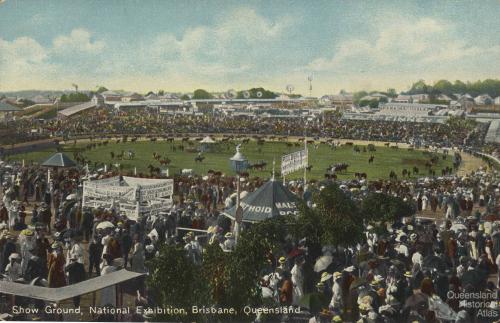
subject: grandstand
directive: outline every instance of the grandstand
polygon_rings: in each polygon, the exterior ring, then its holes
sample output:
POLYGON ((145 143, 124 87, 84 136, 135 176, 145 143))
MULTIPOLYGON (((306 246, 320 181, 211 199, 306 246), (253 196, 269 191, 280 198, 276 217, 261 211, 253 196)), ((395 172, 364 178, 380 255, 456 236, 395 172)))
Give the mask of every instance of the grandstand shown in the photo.
POLYGON ((405 114, 407 115, 396 114, 392 115, 386 114, 376 114, 354 113, 344 113, 341 119, 348 120, 360 120, 383 121, 411 122, 422 123, 445 123, 448 118, 447 116, 418 115, 413 115, 405 114))
POLYGON ((491 122, 486 135, 485 140, 486 143, 493 143, 500 144, 500 119, 496 119, 491 122))
POLYGON ((58 116, 61 118, 67 118, 73 116, 89 109, 94 108, 97 106, 95 102, 96 101, 88 101, 90 102, 86 102, 73 106, 72 106, 61 111, 59 111, 58 116))

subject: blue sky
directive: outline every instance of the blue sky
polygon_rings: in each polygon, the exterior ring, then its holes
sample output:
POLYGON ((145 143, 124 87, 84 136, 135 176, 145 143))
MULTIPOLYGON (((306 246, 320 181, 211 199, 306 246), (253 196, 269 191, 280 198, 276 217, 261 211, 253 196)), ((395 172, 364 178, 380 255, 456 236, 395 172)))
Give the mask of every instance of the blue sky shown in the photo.
POLYGON ((500 77, 500 3, 495 1, 270 1, 131 1, 0 0, 0 91, 26 89, 69 89, 74 82, 84 89, 93 89, 100 84, 109 88, 142 91, 162 89, 170 91, 189 91, 200 87, 215 91, 262 86, 283 92, 287 84, 294 84, 296 92, 307 93, 307 75, 313 75, 313 94, 335 93, 341 90, 386 90, 389 86, 403 91, 414 81, 421 79, 431 82, 444 78, 470 80, 500 77))

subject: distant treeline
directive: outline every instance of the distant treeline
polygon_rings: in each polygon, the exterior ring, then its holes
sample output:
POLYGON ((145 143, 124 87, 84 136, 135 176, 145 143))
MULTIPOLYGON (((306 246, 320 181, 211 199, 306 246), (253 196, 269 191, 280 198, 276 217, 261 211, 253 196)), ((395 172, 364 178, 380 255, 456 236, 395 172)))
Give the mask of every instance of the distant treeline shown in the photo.
POLYGON ((62 95, 60 99, 61 102, 85 102, 90 101, 90 97, 88 96, 84 93, 78 92, 74 92, 76 93, 64 94, 62 95))
POLYGON ((446 80, 439 80, 432 85, 426 84, 424 80, 420 80, 412 85, 409 91, 405 92, 405 94, 428 94, 432 96, 443 94, 450 95, 467 93, 474 97, 478 95, 487 94, 494 98, 500 96, 500 80, 494 79, 485 79, 487 80, 472 82, 465 82, 458 80, 453 82, 446 80))

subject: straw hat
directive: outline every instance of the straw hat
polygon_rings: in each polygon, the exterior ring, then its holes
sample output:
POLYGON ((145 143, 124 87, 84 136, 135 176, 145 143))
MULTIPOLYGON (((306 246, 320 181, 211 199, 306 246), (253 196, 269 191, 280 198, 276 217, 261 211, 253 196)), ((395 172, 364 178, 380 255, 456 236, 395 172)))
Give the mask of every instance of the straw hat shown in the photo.
POLYGON ((227 232, 224 237, 228 239, 233 237, 233 233, 231 232, 227 232))
POLYGON ((332 318, 332 322, 340 323, 342 322, 342 318, 338 315, 336 315, 332 318))
POLYGON ((327 281, 328 280, 333 276, 327 272, 323 272, 321 276, 321 277, 320 281, 323 282, 327 281))
POLYGON ((335 272, 333 275, 334 280, 335 280, 341 277, 343 275, 339 272, 335 272))
POLYGON ((410 271, 406 271, 404 274, 405 277, 412 278, 412 273, 410 271))
POLYGON ((278 261, 280 264, 284 264, 286 262, 286 258, 282 256, 283 257, 280 257, 278 261))
POLYGON ((323 282, 318 282, 316 285, 317 288, 320 289, 324 288, 324 286, 325 286, 323 282))

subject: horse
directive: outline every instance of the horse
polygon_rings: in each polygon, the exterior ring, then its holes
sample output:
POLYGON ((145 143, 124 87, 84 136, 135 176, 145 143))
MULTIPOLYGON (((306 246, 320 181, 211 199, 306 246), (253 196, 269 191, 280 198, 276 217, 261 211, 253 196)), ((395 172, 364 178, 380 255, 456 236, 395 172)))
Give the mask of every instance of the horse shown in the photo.
POLYGON ((203 156, 198 156, 194 158, 195 162, 201 162, 199 163, 204 162, 202 161, 206 158, 203 156))
POLYGON ((171 161, 169 158, 165 158, 161 160, 159 160, 159 163, 162 165, 168 165, 172 162, 171 161))
POLYGON ((369 165, 370 164, 374 162, 374 158, 375 158, 372 154, 368 160, 369 165))

